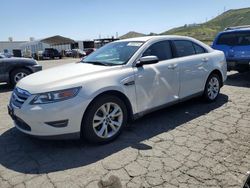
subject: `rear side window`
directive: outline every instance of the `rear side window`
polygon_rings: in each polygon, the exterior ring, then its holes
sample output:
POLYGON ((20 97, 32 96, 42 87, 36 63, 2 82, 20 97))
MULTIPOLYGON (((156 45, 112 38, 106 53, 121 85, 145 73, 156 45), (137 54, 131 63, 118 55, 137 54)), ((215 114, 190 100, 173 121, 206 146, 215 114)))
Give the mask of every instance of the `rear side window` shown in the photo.
POLYGON ((193 45, 195 49, 196 54, 200 54, 207 53, 207 51, 202 47, 194 43, 193 44, 193 45))
POLYGON ((176 52, 177 57, 183 57, 192 55, 196 54, 196 52, 192 42, 183 40, 178 40, 180 41, 173 41, 173 42, 175 46, 176 52))
POLYGON ((168 41, 160 41, 162 42, 158 42, 152 45, 143 53, 142 57, 149 56, 156 56, 158 57, 160 61, 170 59, 172 58, 172 54, 170 42, 168 41))
POLYGON ((231 33, 226 33, 222 34, 219 36, 216 44, 219 45, 237 46, 243 46, 250 45, 250 32, 235 32, 231 33))

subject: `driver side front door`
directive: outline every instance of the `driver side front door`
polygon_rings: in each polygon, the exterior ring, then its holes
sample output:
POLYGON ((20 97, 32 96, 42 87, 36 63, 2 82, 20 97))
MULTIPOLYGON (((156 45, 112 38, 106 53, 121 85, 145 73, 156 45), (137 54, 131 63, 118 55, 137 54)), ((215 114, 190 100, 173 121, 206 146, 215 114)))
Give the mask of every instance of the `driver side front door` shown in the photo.
POLYGON ((169 41, 161 41, 153 44, 142 54, 142 57, 147 56, 156 56, 159 58, 159 62, 155 64, 147 65, 140 67, 134 67, 136 88, 137 104, 139 114, 140 113, 166 104, 172 102, 176 101, 180 98, 178 97, 179 91, 179 68, 174 59, 172 59, 172 55, 171 46, 169 41))

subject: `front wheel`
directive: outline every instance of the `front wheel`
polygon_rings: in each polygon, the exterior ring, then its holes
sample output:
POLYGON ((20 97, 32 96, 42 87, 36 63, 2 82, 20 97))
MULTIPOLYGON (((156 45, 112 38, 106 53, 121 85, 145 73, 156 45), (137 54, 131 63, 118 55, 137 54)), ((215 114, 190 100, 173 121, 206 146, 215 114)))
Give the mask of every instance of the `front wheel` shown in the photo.
POLYGON ((19 81, 23 78, 29 75, 30 73, 31 75, 31 72, 25 69, 17 69, 13 71, 10 76, 11 85, 14 86, 16 85, 18 81, 19 81))
POLYGON ((220 84, 221 80, 219 76, 216 74, 211 74, 208 79, 206 83, 205 89, 204 92, 204 97, 208 102, 212 102, 216 100, 220 92, 220 84))
POLYGON ((81 130, 82 136, 88 141, 94 143, 105 143, 110 141, 116 138, 121 132, 123 128, 127 123, 127 110, 126 106, 122 100, 115 96, 104 95, 97 98, 94 102, 90 104, 83 119, 81 130))

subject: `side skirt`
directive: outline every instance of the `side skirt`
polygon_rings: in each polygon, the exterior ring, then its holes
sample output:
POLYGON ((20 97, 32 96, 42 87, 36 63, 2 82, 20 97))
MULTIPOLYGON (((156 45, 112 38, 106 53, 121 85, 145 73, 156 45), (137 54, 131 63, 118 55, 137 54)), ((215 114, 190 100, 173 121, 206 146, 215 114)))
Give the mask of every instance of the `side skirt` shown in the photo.
POLYGON ((176 104, 181 103, 185 101, 189 100, 193 98, 202 96, 203 95, 203 91, 202 91, 200 92, 199 92, 195 94, 193 94, 184 98, 171 102, 161 105, 157 107, 152 108, 139 113, 134 114, 133 116, 133 120, 139 119, 140 118, 146 115, 147 114, 151 113, 155 111, 156 111, 172 106, 176 104))

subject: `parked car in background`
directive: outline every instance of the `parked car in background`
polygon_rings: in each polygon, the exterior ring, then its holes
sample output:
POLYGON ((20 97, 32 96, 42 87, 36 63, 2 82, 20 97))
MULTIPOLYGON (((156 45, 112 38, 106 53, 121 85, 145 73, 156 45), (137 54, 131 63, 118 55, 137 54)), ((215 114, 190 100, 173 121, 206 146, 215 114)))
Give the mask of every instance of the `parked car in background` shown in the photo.
POLYGON ((86 48, 88 49, 84 49, 84 52, 86 53, 86 57, 87 56, 96 50, 95 48, 86 48))
POLYGON ((151 36, 117 41, 108 44, 89 55, 83 61, 54 68, 39 72, 21 80, 17 85, 13 92, 8 109, 16 127, 21 131, 30 135, 47 138, 58 138, 62 139, 77 138, 81 136, 91 142, 104 143, 112 140, 116 138, 131 119, 135 119, 155 110, 183 101, 195 96, 203 96, 207 101, 212 102, 216 100, 227 77, 227 67, 224 53, 213 49, 199 41, 188 37, 172 36, 151 36))
POLYGON ((72 49, 72 55, 71 53, 72 57, 76 58, 80 58, 86 56, 86 54, 83 50, 79 49, 72 49))
POLYGON ((65 50, 65 56, 68 57, 72 57, 76 58, 77 57, 81 58, 86 56, 87 53, 84 51, 80 49, 70 49, 72 50, 69 49, 67 50, 65 50))
POLYGON ((225 31, 219 33, 215 39, 212 45, 212 48, 223 51, 226 57, 229 72, 231 70, 235 70, 241 72, 245 72, 250 70, 250 26, 238 26, 240 27, 236 27, 226 28, 225 31))
POLYGON ((42 56, 43 59, 61 59, 62 57, 60 53, 59 53, 57 49, 50 48, 46 48, 43 53, 42 56))
POLYGON ((68 50, 64 50, 64 55, 67 57, 72 57, 72 50, 70 49, 66 49, 68 50))
POLYGON ((16 85, 17 82, 28 75, 35 72, 42 70, 42 66, 38 65, 37 61, 33 60, 35 59, 17 58, 7 58, 4 57, 0 58, 0 82, 6 82, 12 85, 12 86, 16 85))

